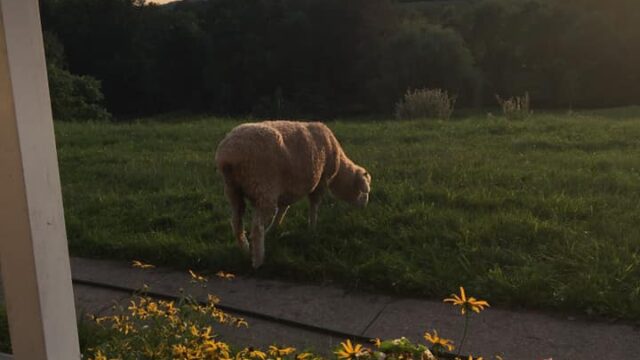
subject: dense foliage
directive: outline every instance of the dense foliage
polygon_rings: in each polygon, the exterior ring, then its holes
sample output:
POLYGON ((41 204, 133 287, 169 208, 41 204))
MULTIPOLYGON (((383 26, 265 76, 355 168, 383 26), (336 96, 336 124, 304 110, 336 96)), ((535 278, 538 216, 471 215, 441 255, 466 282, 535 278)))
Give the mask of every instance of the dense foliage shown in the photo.
POLYGON ((460 106, 496 105, 495 94, 507 97, 528 92, 535 107, 566 106, 604 106, 637 103, 640 96, 640 31, 636 31, 640 15, 640 3, 632 0, 600 1, 505 0, 453 1, 431 6, 387 0, 229 0, 183 1, 163 6, 145 5, 143 0, 50 0, 42 2, 42 16, 45 30, 57 36, 64 47, 69 70, 73 73, 95 77, 102 83, 108 109, 118 115, 133 115, 185 110, 223 114, 253 114, 259 116, 325 116, 367 113, 391 113, 396 102, 408 88, 442 88, 458 96, 460 106))
POLYGON ((111 117, 104 107, 104 95, 102 94, 100 81, 89 75, 84 75, 80 76, 71 73, 67 68, 64 52, 64 48, 58 38, 53 34, 44 32, 44 39, 45 51, 47 55, 47 69, 53 115, 55 119, 62 120, 84 120, 88 119, 97 120, 105 120, 111 117))

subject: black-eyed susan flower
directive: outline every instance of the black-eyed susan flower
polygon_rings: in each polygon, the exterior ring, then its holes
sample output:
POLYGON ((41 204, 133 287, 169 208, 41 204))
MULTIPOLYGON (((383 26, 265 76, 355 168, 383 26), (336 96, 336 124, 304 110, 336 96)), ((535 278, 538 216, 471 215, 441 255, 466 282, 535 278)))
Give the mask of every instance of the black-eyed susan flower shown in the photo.
POLYGON ((430 342, 435 346, 433 347, 440 347, 449 351, 452 351, 454 348, 453 341, 443 338, 439 337, 439 336, 436 330, 433 330, 433 334, 429 333, 430 332, 425 332, 424 336, 425 340, 429 341, 430 342))
POLYGON ((349 339, 345 342, 341 342, 341 349, 335 352, 339 359, 354 359, 361 355, 364 349, 362 345, 358 344, 354 346, 349 339))
POLYGON ((155 268, 155 266, 151 264, 147 264, 142 262, 138 260, 133 260, 132 263, 132 267, 136 268, 145 269, 155 268))
POLYGON ((378 349, 381 345, 381 340, 380 338, 370 339, 371 343, 373 343, 378 349))
POLYGON ((229 358, 230 354, 229 348, 227 344, 223 342, 218 342, 212 339, 204 341, 201 347, 204 354, 212 358, 229 358))
POLYGON ((267 354, 257 349, 255 349, 251 347, 244 349, 237 354, 236 358, 249 359, 256 359, 265 360, 267 356, 267 354))
POLYGON ((200 335, 200 332, 198 328, 194 325, 191 325, 189 328, 189 330, 192 336, 197 337, 201 336, 200 335))
POLYGON ((96 324, 100 324, 111 318, 109 316, 105 316, 99 317, 95 315, 89 315, 90 319, 94 321, 96 324))
POLYGON ((274 357, 279 358, 289 355, 295 352, 297 350, 296 349, 292 347, 288 347, 280 348, 274 345, 270 345, 272 346, 269 346, 268 354, 274 357))
POLYGON ((103 354, 101 350, 98 350, 95 355, 94 358, 94 360, 108 360, 106 356, 103 354))
POLYGON ((467 297, 464 289, 461 285, 460 290, 460 295, 452 294, 452 298, 447 298, 443 301, 452 303, 452 305, 461 307, 461 312, 464 316, 468 308, 469 309, 477 313, 485 309, 483 308, 489 306, 488 302, 482 300, 478 300, 473 297, 467 297))
POLYGON ((203 340, 208 340, 211 338, 212 334, 212 330, 213 330, 211 326, 206 326, 208 327, 203 328, 199 335, 203 340))

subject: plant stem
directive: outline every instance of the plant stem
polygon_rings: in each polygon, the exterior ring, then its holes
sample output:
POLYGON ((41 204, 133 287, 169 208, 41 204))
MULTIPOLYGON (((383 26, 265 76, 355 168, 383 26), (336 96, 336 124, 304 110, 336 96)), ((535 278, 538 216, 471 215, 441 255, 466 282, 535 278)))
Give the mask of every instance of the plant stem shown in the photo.
POLYGON ((465 314, 465 321, 462 339, 460 341, 458 349, 457 356, 459 356, 462 350, 462 348, 466 339, 468 327, 469 319, 469 311, 466 311, 465 314))

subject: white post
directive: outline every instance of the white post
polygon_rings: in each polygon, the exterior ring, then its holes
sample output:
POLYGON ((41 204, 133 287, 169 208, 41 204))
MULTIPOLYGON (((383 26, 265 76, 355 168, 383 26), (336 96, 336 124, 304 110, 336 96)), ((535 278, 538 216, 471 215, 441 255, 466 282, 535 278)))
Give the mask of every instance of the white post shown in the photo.
POLYGON ((0 0, 0 261, 14 360, 71 360, 80 358, 73 294, 62 204, 61 192, 40 20, 37 0, 0 0))

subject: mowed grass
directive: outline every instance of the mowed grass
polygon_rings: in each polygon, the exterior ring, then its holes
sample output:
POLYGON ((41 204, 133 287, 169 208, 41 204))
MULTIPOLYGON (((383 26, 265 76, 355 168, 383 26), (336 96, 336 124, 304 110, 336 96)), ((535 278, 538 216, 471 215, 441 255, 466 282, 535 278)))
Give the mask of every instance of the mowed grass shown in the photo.
POLYGON ((229 224, 229 209, 213 160, 214 150, 223 135, 242 120, 206 118, 147 120, 129 124, 101 123, 56 123, 56 129, 69 241, 73 255, 129 260, 140 259, 157 264, 215 272, 219 270, 318 283, 334 282, 346 287, 437 298, 451 294, 462 284, 474 295, 505 306, 551 309, 640 320, 640 111, 626 109, 587 115, 537 115, 527 121, 515 122, 481 116, 449 121, 342 121, 328 122, 351 158, 374 174, 370 205, 362 211, 327 197, 321 209, 317 232, 306 229, 306 201, 293 206, 281 228, 267 236, 265 267, 253 273, 248 260, 233 241, 229 224))

